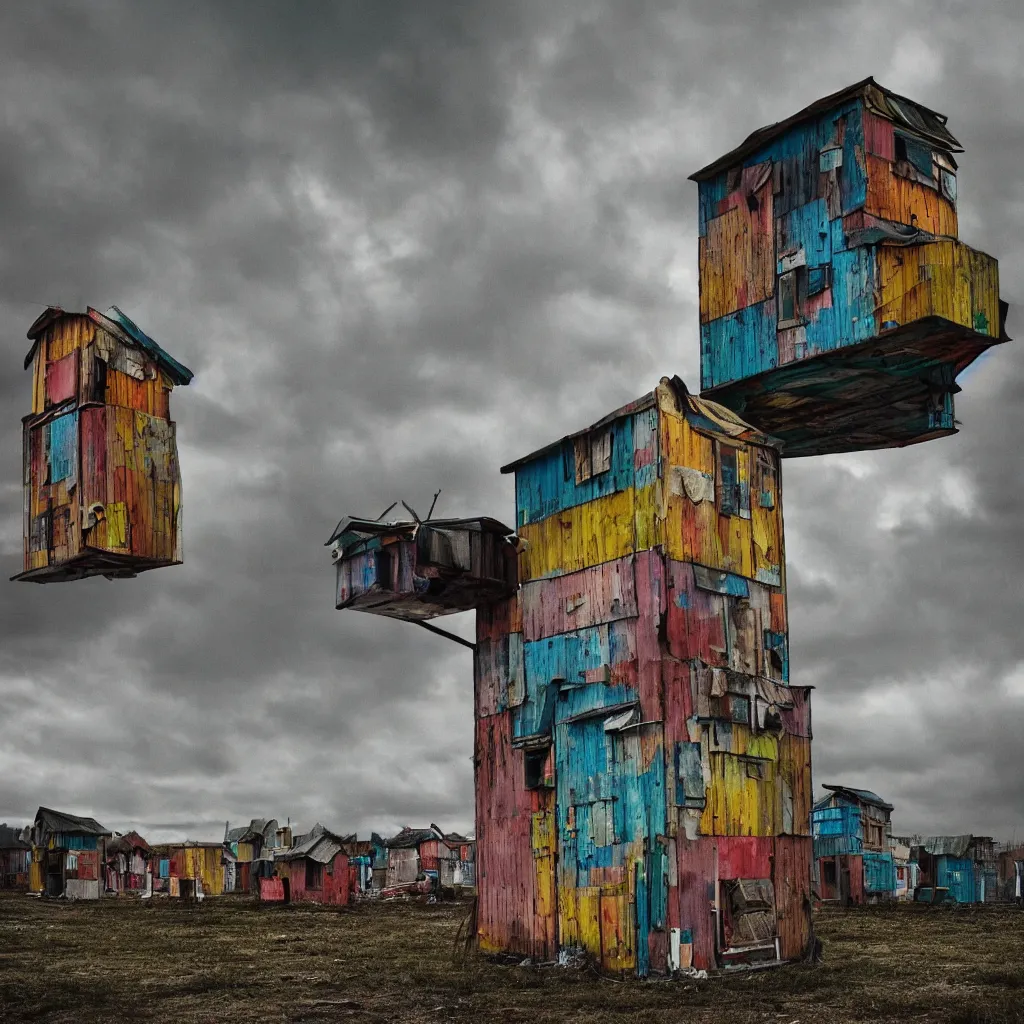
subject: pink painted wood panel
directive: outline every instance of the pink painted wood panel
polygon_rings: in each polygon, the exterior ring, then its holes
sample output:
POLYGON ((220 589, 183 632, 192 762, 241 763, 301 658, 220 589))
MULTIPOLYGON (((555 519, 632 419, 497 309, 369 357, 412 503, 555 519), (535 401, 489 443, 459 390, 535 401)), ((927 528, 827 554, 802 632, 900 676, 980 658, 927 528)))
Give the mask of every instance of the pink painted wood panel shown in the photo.
POLYGON ((77 390, 77 380, 78 350, 76 349, 66 356, 48 365, 46 371, 46 391, 47 403, 51 405, 60 404, 76 396, 77 390))
POLYGON ((637 614, 637 596, 632 555, 551 579, 540 579, 526 583, 522 589, 523 631, 526 642, 626 618, 634 618, 637 614))

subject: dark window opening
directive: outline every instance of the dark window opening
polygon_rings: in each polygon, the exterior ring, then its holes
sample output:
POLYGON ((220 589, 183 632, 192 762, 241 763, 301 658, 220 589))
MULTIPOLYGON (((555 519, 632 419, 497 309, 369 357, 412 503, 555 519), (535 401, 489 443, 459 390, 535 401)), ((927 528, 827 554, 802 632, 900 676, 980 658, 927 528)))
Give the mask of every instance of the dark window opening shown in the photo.
POLYGON ((794 270, 782 275, 779 279, 778 298, 779 303, 778 312, 778 319, 780 323, 790 322, 796 320, 798 311, 797 300, 797 272, 794 270))
POLYGON ((86 400, 101 403, 105 401, 107 366, 107 362, 95 356, 93 360, 93 371, 91 385, 91 393, 86 400))
POLYGON ((311 860, 306 860, 305 883, 306 890, 318 890, 322 888, 323 874, 323 869, 322 865, 311 860))
POLYGON ((906 139, 898 134, 895 137, 895 157, 897 161, 907 161, 908 157, 906 139))
POLYGON ((536 751, 526 751, 524 759, 525 776, 524 783, 526 789, 535 789, 545 787, 549 784, 546 774, 546 766, 548 758, 548 749, 536 751))
POLYGON ((740 506, 739 497, 739 485, 737 460, 738 454, 737 450, 723 445, 719 449, 720 457, 719 461, 720 465, 719 512, 724 515, 735 515, 739 513, 740 506))
POLYGON ((393 560, 390 552, 384 551, 379 551, 376 557, 376 579, 378 586, 382 589, 389 590, 393 590, 393 560))
POLYGON ((833 887, 837 884, 837 879, 836 866, 834 860, 827 860, 822 862, 823 873, 822 880, 825 885, 833 887))

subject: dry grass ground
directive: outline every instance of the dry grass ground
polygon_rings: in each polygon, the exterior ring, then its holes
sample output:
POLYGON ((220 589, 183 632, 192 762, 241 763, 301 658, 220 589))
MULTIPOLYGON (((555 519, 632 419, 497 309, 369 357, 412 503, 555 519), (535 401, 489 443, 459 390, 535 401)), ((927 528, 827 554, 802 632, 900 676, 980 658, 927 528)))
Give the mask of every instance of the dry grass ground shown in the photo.
POLYGON ((542 1024, 555 1021, 616 1022, 815 1022, 882 1021, 984 1024, 1024 1021, 1024 911, 1005 909, 954 910, 918 907, 837 911, 820 914, 817 927, 824 944, 824 964, 796 966, 701 982, 611 982, 581 971, 504 965, 472 953, 463 963, 453 959, 454 938, 468 908, 464 905, 366 904, 341 910, 261 907, 244 898, 228 897, 192 906, 169 900, 106 900, 95 903, 46 902, 15 894, 0 894, 0 1021, 187 1021, 303 1022, 458 1021, 542 1024))

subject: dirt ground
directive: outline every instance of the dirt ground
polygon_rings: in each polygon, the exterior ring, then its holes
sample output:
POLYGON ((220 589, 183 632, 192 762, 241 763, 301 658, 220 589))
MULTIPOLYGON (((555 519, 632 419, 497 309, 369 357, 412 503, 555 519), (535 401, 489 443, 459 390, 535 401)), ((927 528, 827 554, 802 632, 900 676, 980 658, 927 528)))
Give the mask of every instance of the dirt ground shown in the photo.
POLYGON ((936 1022, 982 1024, 1024 1021, 1024 911, 1006 908, 955 909, 906 906, 820 913, 816 927, 825 947, 823 964, 794 966, 705 981, 611 981, 580 970, 501 963, 474 953, 459 958, 454 939, 469 910, 466 904, 365 903, 352 908, 262 907, 243 897, 225 897, 190 906, 171 899, 110 899, 92 903, 38 900, 20 894, 0 893, 0 1022, 26 1021, 297 1022, 463 1021, 542 1024, 546 1022, 772 1022, 776 1024, 859 1021, 936 1022))

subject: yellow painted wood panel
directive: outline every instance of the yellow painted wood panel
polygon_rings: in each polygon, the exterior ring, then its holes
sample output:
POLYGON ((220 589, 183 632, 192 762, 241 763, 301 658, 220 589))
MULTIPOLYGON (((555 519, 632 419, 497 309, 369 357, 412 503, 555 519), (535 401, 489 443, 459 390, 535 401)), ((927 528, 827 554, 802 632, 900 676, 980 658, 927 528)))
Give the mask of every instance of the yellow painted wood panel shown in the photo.
POLYGON ((780 834, 779 804, 776 798, 778 782, 777 762, 761 762, 765 779, 750 778, 747 762, 735 754, 713 751, 709 755, 712 778, 707 791, 707 802, 701 819, 700 830, 702 834, 733 836, 770 836, 780 834))
MULTIPOLYGON (((753 576, 753 544, 751 520, 736 515, 722 516, 718 511, 716 486, 716 500, 706 500, 696 503, 671 485, 673 471, 683 468, 698 470, 715 477, 714 442, 710 437, 692 428, 684 417, 662 409, 662 458, 665 477, 669 482, 665 489, 665 520, 663 528, 663 543, 668 556, 676 560, 693 562, 749 577, 753 576)), ((742 480, 750 480, 750 446, 730 438, 728 443, 737 449, 738 476, 742 480)))
POLYGON ((700 287, 700 317, 703 324, 769 298, 774 293, 775 279, 774 225, 772 213, 772 190, 770 181, 757 193, 758 209, 750 211, 744 196, 736 197, 736 204, 708 222, 706 235, 698 240, 700 287))
POLYGON ((528 543, 520 558, 520 578, 522 582, 553 575, 572 572, 623 557, 635 550, 634 489, 630 488, 556 513, 538 522, 525 525, 519 529, 519 536, 528 543))
POLYGON ((995 260, 956 241, 942 241, 914 247, 880 247, 878 251, 878 291, 877 320, 906 324, 928 316, 940 316, 950 321, 994 336, 998 335, 998 267, 995 260))
POLYGON ((912 225, 932 234, 954 238, 959 234, 956 208, 936 190, 893 172, 893 165, 883 158, 867 154, 868 185, 865 206, 865 212, 908 226, 912 225))

